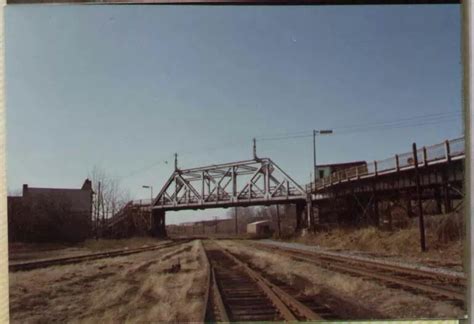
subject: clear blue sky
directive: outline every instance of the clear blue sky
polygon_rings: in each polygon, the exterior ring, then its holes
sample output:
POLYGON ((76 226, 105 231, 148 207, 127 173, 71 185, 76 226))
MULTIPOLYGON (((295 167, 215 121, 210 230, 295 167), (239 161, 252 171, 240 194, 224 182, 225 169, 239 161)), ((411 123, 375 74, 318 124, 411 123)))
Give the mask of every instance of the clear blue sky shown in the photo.
MULTIPOLYGON (((410 149, 411 143, 432 144, 462 135, 461 105, 460 9, 458 5, 278 7, 252 6, 38 6, 20 5, 6 7, 6 69, 8 188, 16 191, 24 183, 34 186, 53 187, 79 187, 95 164, 121 179, 122 187, 129 189, 134 198, 148 198, 150 193, 140 186, 151 183, 157 192, 173 170, 172 153, 179 152, 179 166, 184 168, 251 158, 251 137, 269 137, 321 128, 334 128, 335 135, 318 138, 318 163, 381 159, 410 149), (433 117, 433 123, 422 125, 418 119, 411 121, 411 127, 381 127, 368 131, 348 132, 346 126, 405 119, 434 114, 445 114, 443 118, 433 117)), ((258 141, 258 155, 270 157, 302 185, 309 180, 312 163, 312 138, 308 137, 274 141, 258 141)), ((170 213, 168 224, 225 214, 222 210, 170 213)))

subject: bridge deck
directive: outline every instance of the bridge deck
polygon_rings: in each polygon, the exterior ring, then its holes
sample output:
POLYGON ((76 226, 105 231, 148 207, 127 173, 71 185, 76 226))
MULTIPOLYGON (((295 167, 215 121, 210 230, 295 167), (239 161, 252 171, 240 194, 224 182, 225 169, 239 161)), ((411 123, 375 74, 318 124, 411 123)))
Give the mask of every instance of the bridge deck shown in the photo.
MULTIPOLYGON (((410 173, 415 169, 413 153, 405 153, 380 161, 375 161, 365 166, 359 166, 347 169, 341 170, 327 177, 317 180, 316 184, 312 183, 306 186, 306 191, 314 194, 314 199, 323 198, 323 193, 336 188, 340 185, 350 183, 355 183, 369 179, 378 178, 382 179, 385 176, 403 176, 404 173, 410 173)), ((464 138, 458 138, 444 143, 422 148, 417 151, 418 167, 422 169, 429 169, 432 167, 448 164, 465 158, 464 149, 464 138)))

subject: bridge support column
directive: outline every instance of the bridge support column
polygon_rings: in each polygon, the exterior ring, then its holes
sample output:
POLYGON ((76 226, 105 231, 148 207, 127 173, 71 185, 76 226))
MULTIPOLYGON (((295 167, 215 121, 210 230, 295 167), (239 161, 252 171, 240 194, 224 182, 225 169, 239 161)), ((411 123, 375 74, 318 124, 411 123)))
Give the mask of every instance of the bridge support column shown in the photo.
POLYGON ((406 198, 405 203, 406 201, 406 209, 408 217, 411 218, 415 216, 413 210, 412 205, 412 201, 411 192, 409 191, 407 191, 406 198))
POLYGON ((151 234, 152 236, 162 238, 167 237, 165 222, 165 211, 159 210, 152 210, 151 219, 151 234))
POLYGON ((449 177, 448 173, 448 169, 447 165, 445 171, 444 169, 443 177, 443 181, 444 209, 444 213, 448 213, 452 211, 452 203, 450 194, 449 177))
POLYGON ((307 200, 306 203, 307 224, 308 230, 313 231, 315 231, 316 224, 315 221, 313 206, 313 202, 312 199, 311 194, 308 194, 307 200))
POLYGON ((304 202, 300 202, 296 203, 296 227, 295 231, 298 232, 299 232, 303 229, 304 223, 304 214, 306 207, 306 203, 304 202))
POLYGON ((442 207, 442 201, 440 189, 439 187, 436 187, 434 193, 436 204, 436 212, 437 214, 441 214, 443 212, 442 207))

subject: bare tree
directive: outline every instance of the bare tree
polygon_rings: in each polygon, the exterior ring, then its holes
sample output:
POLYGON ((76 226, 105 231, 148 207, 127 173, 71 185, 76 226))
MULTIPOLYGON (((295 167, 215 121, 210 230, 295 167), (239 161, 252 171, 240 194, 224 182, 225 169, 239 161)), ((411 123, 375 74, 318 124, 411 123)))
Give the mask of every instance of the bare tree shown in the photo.
POLYGON ((95 193, 95 197, 93 205, 93 222, 96 236, 101 236, 103 228, 109 219, 113 217, 130 199, 130 192, 120 187, 120 183, 118 179, 112 176, 100 167, 94 166, 89 176, 92 182, 92 187, 95 193))

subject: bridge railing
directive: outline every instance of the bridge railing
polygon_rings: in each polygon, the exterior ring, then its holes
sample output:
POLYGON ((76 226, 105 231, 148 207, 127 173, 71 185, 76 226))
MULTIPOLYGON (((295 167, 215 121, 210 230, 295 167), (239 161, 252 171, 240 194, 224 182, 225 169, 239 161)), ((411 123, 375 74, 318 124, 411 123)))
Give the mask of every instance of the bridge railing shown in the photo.
MULTIPOLYGON (((393 157, 382 160, 370 162, 366 164, 337 171, 326 177, 316 180, 316 184, 312 183, 306 186, 306 190, 311 192, 332 185, 341 181, 357 179, 361 177, 371 176, 384 173, 393 172, 413 167, 415 162, 413 152, 406 152, 408 153, 397 154, 393 157)), ((455 157, 464 155, 464 137, 460 137, 452 140, 418 149, 416 153, 419 166, 429 165, 436 162, 445 161, 455 157)))

